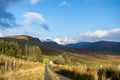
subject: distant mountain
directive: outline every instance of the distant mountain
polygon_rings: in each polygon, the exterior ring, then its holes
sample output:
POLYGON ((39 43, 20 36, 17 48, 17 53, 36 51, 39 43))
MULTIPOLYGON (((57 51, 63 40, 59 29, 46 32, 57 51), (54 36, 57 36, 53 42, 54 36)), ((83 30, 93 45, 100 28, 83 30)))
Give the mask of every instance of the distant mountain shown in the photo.
POLYGON ((63 46, 58 44, 55 42, 51 40, 46 40, 48 41, 41 42, 41 46, 43 54, 57 54, 55 55, 59 54, 62 54, 63 53, 62 48, 63 46))
POLYGON ((91 42, 93 43, 87 42, 82 42, 74 44, 68 44, 64 46, 66 48, 70 49, 70 48, 74 50, 75 51, 76 50, 80 50, 78 52, 82 50, 82 51, 86 50, 90 50, 100 52, 120 52, 120 42, 116 42, 104 41, 99 41, 97 42, 91 42))
POLYGON ((25 55, 30 53, 32 49, 31 48, 31 47, 36 46, 38 46, 40 49, 42 53, 43 54, 47 54, 51 55, 52 54, 57 54, 55 55, 62 54, 64 51, 75 52, 79 53, 86 52, 84 53, 88 52, 92 53, 93 52, 113 52, 120 53, 120 42, 114 42, 106 41, 90 42, 81 42, 73 44, 61 45, 60 45, 53 41, 48 39, 49 40, 43 41, 41 42, 38 38, 34 38, 29 36, 24 35, 20 35, 18 36, 12 36, 4 37, 0 37, 0 41, 3 40, 1 41, 11 42, 9 41, 16 42, 17 42, 22 50, 22 53, 21 54, 25 55), (27 52, 25 51, 28 50, 27 52))
POLYGON ((50 42, 46 41, 48 42, 42 42, 42 44, 53 48, 59 49, 63 46, 61 45, 60 45, 53 41, 48 41, 50 42))
POLYGON ((104 41, 98 41, 100 42, 96 42, 89 45, 88 46, 89 49, 95 49, 96 51, 105 52, 120 52, 120 42, 116 42, 104 41))
POLYGON ((89 52, 107 52, 105 53, 110 52, 114 52, 118 53, 116 52, 120 53, 120 42, 116 42, 106 41, 90 42, 81 42, 73 44, 60 45, 53 41, 49 40, 49 41, 42 42, 42 47, 44 48, 43 51, 43 52, 46 51, 58 53, 63 53, 60 51, 78 52, 76 53, 89 52))
POLYGON ((81 43, 69 44, 64 45, 64 47, 74 48, 78 48, 87 46, 88 45, 92 43, 89 42, 79 42, 81 43))

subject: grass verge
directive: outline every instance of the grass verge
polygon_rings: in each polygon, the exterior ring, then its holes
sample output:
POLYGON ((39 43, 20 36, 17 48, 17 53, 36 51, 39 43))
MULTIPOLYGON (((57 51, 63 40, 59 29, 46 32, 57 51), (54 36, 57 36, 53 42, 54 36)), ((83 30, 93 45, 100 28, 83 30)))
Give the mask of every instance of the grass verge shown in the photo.
POLYGON ((51 69, 47 67, 48 72, 52 79, 53 80, 59 80, 59 78, 51 69))

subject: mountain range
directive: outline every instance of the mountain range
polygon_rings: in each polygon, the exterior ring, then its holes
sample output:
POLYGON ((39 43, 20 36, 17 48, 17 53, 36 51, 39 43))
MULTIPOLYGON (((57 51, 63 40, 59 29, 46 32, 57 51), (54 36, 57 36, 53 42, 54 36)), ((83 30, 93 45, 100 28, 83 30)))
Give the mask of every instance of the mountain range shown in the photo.
POLYGON ((47 41, 45 41, 41 42, 38 38, 34 38, 29 36, 23 35, 19 35, 21 36, 15 36, 1 37, 0 40, 9 41, 17 41, 22 49, 24 49, 26 44, 31 45, 36 45, 40 47, 42 51, 43 54, 60 54, 64 52, 64 51, 73 52, 79 53, 86 52, 102 52, 106 53, 104 52, 109 53, 107 52, 114 53, 118 53, 119 55, 120 51, 120 42, 103 41, 93 42, 81 42, 73 44, 69 44, 63 45, 58 44, 55 42, 51 40, 47 41))
POLYGON ((44 44, 53 48, 62 50, 67 51, 80 53, 83 52, 90 52, 88 51, 93 52, 112 52, 119 53, 120 51, 120 42, 105 41, 91 42, 81 42, 73 44, 60 45, 55 42, 51 41, 47 42, 41 42, 44 44))
POLYGON ((106 41, 100 41, 96 42, 82 42, 74 44, 70 44, 64 45, 65 48, 78 49, 82 49, 83 51, 83 49, 95 51, 100 52, 120 52, 120 42, 116 42, 106 41))

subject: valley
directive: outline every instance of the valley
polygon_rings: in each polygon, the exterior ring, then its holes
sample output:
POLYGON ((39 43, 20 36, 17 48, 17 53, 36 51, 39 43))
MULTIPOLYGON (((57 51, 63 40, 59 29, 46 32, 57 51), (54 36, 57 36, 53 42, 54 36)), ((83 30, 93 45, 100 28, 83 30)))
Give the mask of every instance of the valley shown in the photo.
MULTIPOLYGON (((85 47, 80 49, 73 47, 72 48, 65 45, 60 45, 54 42, 41 42, 39 39, 28 36, 22 35, 18 36, 16 36, 4 37, 0 38, 0 80, 47 80, 45 77, 46 72, 45 70, 48 70, 48 73, 46 74, 50 75, 51 79, 54 80, 62 80, 65 78, 61 79, 60 79, 58 75, 61 75, 59 74, 69 77, 70 79, 77 80, 103 80, 107 79, 114 80, 119 80, 120 78, 120 54, 119 55, 120 52, 107 51, 101 50, 103 51, 92 50, 91 48, 91 50, 87 48, 85 50, 85 47), (50 64, 50 61, 54 62, 52 63, 54 64, 50 64), (47 69, 44 67, 47 65, 48 65, 47 69), (110 73, 112 75, 107 75, 110 73)), ((112 45, 114 45, 113 42, 112 45)), ((120 43, 116 44, 119 45, 119 44, 120 43)), ((86 44, 85 42, 85 44, 84 47, 86 44)))

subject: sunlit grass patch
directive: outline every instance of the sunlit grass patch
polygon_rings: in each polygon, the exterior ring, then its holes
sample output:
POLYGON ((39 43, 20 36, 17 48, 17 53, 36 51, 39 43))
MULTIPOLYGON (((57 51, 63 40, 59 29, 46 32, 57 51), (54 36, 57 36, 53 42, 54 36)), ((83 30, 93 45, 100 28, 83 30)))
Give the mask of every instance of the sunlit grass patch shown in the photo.
POLYGON ((96 70, 98 69, 89 67, 81 66, 74 66, 60 65, 52 65, 53 69, 57 71, 56 72, 68 77, 69 77, 74 80, 95 80, 98 78, 96 77, 97 71, 96 70))
POLYGON ((0 63, 2 63, 4 64, 0 66, 0 80, 44 80, 44 64, 38 62, 34 62, 26 60, 23 60, 12 57, 4 56, 5 55, 0 55, 0 61, 1 59, 0 63))
POLYGON ((120 80, 120 70, 118 70, 118 68, 113 65, 114 66, 110 66, 100 67, 102 68, 98 67, 100 68, 93 66, 94 67, 88 66, 75 66, 61 65, 51 65, 52 67, 56 72, 71 78, 71 79, 76 80, 109 80, 107 79, 112 80, 120 80))

